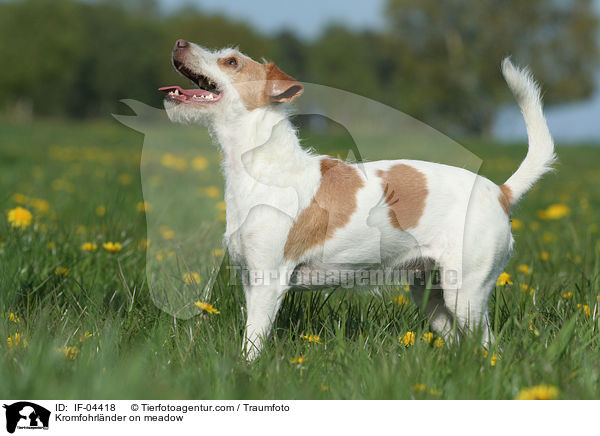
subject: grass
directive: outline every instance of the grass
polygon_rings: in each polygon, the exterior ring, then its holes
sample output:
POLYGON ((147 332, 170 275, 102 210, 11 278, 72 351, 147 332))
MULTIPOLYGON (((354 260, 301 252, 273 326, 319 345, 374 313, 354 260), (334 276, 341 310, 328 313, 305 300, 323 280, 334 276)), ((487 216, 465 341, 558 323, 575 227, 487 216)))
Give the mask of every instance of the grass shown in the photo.
MULTIPOLYGON (((382 399, 513 399, 526 387, 545 384, 558 388, 558 399, 600 399, 600 347, 599 324, 600 272, 600 172, 597 168, 600 149, 592 146, 560 147, 558 172, 543 179, 514 212, 515 253, 506 269, 513 283, 496 287, 490 303, 492 326, 498 341, 487 354, 472 337, 454 345, 437 347, 421 338, 429 331, 427 321, 402 289, 387 289, 379 296, 337 290, 326 292, 292 292, 285 298, 272 339, 256 362, 247 363, 239 356, 244 323, 242 286, 228 283, 226 270, 220 273, 209 293, 186 274, 197 273, 203 285, 211 267, 218 264, 223 218, 219 156, 203 132, 191 149, 186 141, 169 139, 165 131, 154 136, 154 142, 117 123, 86 123, 38 122, 31 125, 0 124, 0 376, 0 398, 117 398, 382 399), (9 225, 6 213, 19 205, 33 213, 32 224, 21 230, 9 225), (165 284, 146 275, 146 265, 172 264, 173 281, 165 284), (558 219, 541 219, 538 212, 553 204, 566 204, 570 213, 558 219), (164 301, 157 289, 173 285, 181 292, 175 301, 164 301), (221 313, 212 315, 192 305, 196 300, 212 303, 221 313), (110 253, 101 245, 109 240, 122 244, 120 252, 110 253), (413 346, 398 342, 408 331, 416 333, 413 346), (152 204, 147 214, 137 210, 144 199, 152 204), (99 246, 91 252, 80 249, 86 241, 99 246), (177 318, 172 314, 182 302, 187 305, 177 318), (319 341, 309 341, 304 335, 318 335, 319 341)), ((518 165, 525 153, 525 145, 503 146, 474 141, 465 146, 484 161, 480 172, 501 184, 518 165)), ((337 132, 309 139, 336 149, 349 139, 337 132)))

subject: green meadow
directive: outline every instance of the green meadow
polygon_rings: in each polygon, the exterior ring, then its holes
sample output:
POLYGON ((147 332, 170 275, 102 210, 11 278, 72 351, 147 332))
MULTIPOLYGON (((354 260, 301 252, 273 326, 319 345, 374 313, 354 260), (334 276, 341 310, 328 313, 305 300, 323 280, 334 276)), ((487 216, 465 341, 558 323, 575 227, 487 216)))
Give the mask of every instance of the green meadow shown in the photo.
MULTIPOLYGON (((180 151, 177 139, 146 150, 143 135, 114 121, 77 123, 39 121, 32 124, 0 123, 0 398, 59 399, 510 399, 519 398, 600 399, 600 147, 592 145, 559 146, 557 172, 547 175, 526 197, 513 212, 514 254, 490 301, 491 326, 498 341, 485 351, 472 336, 450 345, 430 334, 427 321, 404 288, 385 288, 379 295, 340 289, 290 292, 285 299, 268 346, 255 362, 246 362, 240 355, 245 316, 242 285, 229 281, 224 267, 208 289, 195 285, 205 280, 223 256, 220 239, 224 226, 223 182, 219 155, 205 133, 199 135, 198 146, 180 151), (146 264, 161 265, 170 261, 178 267, 173 284, 182 290, 176 302, 165 302, 152 288, 161 285, 146 274, 146 264), (183 253, 171 248, 181 235, 190 242, 183 253), (182 312, 174 313, 173 304, 183 304, 182 312)), ((483 141, 467 141, 461 144, 483 161, 480 173, 501 184, 518 166, 526 152, 526 144, 501 145, 483 141)), ((336 131, 309 137, 326 149, 343 148, 348 137, 336 131)))

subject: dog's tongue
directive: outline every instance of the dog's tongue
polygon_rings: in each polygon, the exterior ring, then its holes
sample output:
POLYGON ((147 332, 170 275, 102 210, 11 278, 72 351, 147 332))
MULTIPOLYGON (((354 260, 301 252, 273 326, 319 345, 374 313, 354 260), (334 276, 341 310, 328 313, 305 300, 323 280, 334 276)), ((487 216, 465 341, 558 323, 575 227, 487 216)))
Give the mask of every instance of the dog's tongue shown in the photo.
POLYGON ((179 93, 188 97, 214 95, 209 91, 201 89, 184 89, 179 86, 165 86, 167 87, 162 87, 157 90, 167 93, 172 92, 178 91, 179 93))

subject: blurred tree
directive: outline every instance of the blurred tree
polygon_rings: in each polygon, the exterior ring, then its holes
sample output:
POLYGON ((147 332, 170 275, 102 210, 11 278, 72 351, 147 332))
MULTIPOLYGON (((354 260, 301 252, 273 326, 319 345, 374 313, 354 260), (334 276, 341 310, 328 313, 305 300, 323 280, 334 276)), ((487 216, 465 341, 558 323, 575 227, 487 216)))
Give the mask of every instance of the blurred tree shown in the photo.
POLYGON ((598 20, 592 0, 482 0, 474 3, 461 0, 389 0, 386 13, 388 24, 387 36, 394 49, 396 67, 393 87, 400 103, 398 107, 440 128, 452 130, 451 125, 472 133, 486 134, 490 132, 495 113, 499 105, 511 97, 499 71, 500 61, 507 55, 513 55, 515 63, 529 65, 537 78, 548 92, 545 96, 548 103, 569 101, 589 96, 594 89, 594 73, 598 64, 597 28, 598 20))

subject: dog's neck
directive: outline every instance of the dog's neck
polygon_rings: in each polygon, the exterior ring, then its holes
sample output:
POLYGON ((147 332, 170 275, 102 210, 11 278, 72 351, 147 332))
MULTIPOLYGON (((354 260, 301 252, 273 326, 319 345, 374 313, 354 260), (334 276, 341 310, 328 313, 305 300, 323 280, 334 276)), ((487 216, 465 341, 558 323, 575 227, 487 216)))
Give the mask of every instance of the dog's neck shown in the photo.
POLYGON ((314 156, 302 149, 296 131, 289 120, 287 112, 279 107, 268 106, 250 111, 234 118, 225 117, 213 120, 213 133, 218 141, 223 152, 225 175, 227 179, 233 173, 247 172, 249 162, 262 167, 264 170, 273 169, 277 173, 287 170, 291 172, 296 172, 314 156))

